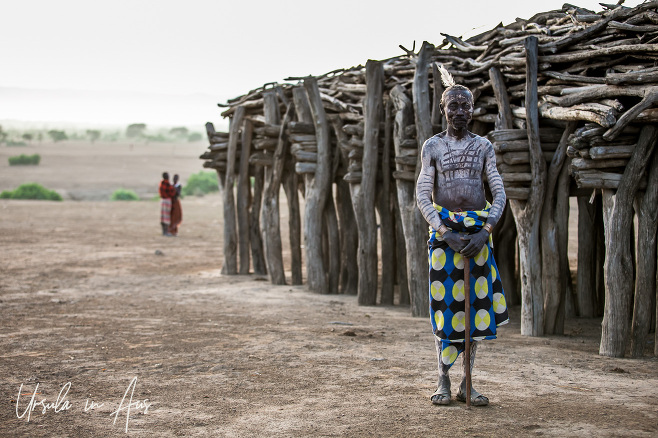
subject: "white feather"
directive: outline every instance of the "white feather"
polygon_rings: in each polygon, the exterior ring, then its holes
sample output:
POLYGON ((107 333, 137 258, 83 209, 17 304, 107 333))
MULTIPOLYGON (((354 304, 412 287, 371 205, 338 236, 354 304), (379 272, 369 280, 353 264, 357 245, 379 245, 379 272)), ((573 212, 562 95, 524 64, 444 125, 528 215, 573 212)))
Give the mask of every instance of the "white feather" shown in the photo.
POLYGON ((443 85, 447 88, 451 87, 457 84, 454 78, 446 68, 441 64, 437 63, 439 71, 441 75, 441 78, 443 85))

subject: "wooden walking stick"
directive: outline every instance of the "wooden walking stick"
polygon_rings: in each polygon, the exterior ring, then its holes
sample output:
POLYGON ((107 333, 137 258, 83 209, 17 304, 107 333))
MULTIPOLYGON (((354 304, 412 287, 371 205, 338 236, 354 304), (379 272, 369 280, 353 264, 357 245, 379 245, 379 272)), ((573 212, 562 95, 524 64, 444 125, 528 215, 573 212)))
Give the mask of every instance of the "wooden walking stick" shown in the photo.
POLYGON ((470 312, 471 308, 470 297, 470 259, 466 257, 463 257, 464 267, 464 285, 465 297, 464 301, 465 305, 464 313, 465 317, 465 347, 464 356, 465 366, 464 370, 466 379, 466 408, 470 410, 471 404, 471 372, 470 349, 470 312))

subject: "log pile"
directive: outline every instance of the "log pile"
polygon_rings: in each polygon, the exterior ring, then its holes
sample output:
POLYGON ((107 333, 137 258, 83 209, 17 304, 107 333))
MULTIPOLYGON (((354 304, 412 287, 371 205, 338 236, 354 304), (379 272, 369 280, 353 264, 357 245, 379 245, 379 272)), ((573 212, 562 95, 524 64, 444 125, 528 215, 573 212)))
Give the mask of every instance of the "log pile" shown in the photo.
MULTIPOLYGON (((249 251, 256 272, 268 272, 274 284, 285 283, 278 219, 278 190, 283 187, 289 204, 293 284, 302 282, 299 192, 305 197, 304 230, 307 282, 311 290, 324 293, 357 293, 361 304, 393 304, 393 285, 398 285, 398 304, 411 304, 413 316, 427 315, 426 268, 426 224, 415 206, 415 183, 420 166, 419 153, 425 140, 446 128, 439 106, 443 89, 438 71, 439 64, 447 68, 459 83, 472 89, 475 106, 471 131, 491 139, 510 206, 497 230, 497 258, 519 259, 520 273, 512 269, 501 273, 510 303, 523 302, 522 334, 562 333, 565 314, 597 315, 602 296, 582 281, 573 293, 566 257, 569 195, 578 196, 583 212, 588 209, 589 223, 606 229, 606 241, 615 224, 627 223, 610 201, 616 190, 633 199, 638 189, 652 190, 650 175, 646 173, 656 136, 646 128, 658 121, 658 0, 630 8, 609 4, 597 13, 566 3, 561 10, 540 13, 467 39, 447 35, 438 47, 425 42, 418 52, 402 47, 403 55, 313 77, 290 77, 285 84, 269 84, 220 105, 231 122, 229 133, 219 133, 208 125, 209 150, 202 155, 205 167, 217 169, 223 192, 230 192, 235 179, 248 204, 237 209, 247 220, 250 233, 240 233, 240 273, 249 272, 249 251), (376 230, 379 226, 381 249, 377 249, 376 230), (517 279, 522 279, 520 293, 516 292, 517 279), (258 259, 268 266, 257 269, 258 259), (253 189, 244 183, 253 178, 253 189), (602 196, 591 192, 596 189, 603 190, 602 196), (631 164, 635 175, 627 175, 631 164)), ((596 243, 597 233, 583 233, 583 248, 595 247, 579 260, 579 272, 602 272, 602 250, 615 257, 608 246, 596 243)), ((225 258, 234 257, 232 233, 225 234, 225 258)), ((621 355, 617 339, 615 348, 602 342, 601 354, 621 355)), ((627 327, 621 327, 610 338, 627 338, 627 327)), ((610 297, 606 279, 606 310, 618 299, 610 297)), ((642 321, 636 333, 647 331, 647 323, 642 321)), ((232 274, 235 263, 225 262, 232 274)), ((606 321, 621 321, 606 315, 606 321)), ((231 194, 224 202, 234 202, 231 194)))

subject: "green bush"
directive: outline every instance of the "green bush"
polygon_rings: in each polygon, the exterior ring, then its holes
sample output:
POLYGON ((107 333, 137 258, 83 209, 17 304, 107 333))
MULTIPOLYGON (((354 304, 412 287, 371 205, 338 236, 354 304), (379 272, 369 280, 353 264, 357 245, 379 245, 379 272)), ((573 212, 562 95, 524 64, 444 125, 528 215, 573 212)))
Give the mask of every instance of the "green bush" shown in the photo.
POLYGON ((10 140, 6 142, 6 146, 11 147, 22 147, 27 146, 27 143, 23 141, 18 141, 10 140))
POLYGON ((201 196, 207 193, 214 192, 219 190, 217 173, 213 171, 201 171, 197 173, 189 176, 187 183, 183 188, 181 193, 185 196, 193 195, 196 196, 201 196))
POLYGON ((118 189, 111 194, 110 201, 137 201, 141 199, 133 190, 125 189, 118 189))
POLYGON ((40 154, 29 155, 21 154, 21 155, 7 158, 10 166, 21 165, 38 165, 40 162, 40 154))
POLYGON ((62 197, 55 191, 47 189, 39 184, 35 183, 27 183, 21 185, 16 189, 12 191, 4 191, 0 194, 0 198, 5 199, 20 199, 43 200, 62 201, 62 197))
POLYGON ((50 130, 46 133, 52 138, 53 142, 64 141, 62 140, 67 140, 68 138, 67 134, 63 131, 59 130, 50 130))

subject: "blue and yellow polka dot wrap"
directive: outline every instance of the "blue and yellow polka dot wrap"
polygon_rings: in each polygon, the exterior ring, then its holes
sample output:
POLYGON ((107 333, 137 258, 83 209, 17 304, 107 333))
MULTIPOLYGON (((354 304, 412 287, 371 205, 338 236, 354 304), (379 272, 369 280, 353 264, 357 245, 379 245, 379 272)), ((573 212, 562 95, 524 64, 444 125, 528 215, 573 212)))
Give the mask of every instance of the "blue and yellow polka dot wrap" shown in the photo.
MULTIPOLYGON (((445 365, 452 365, 464 348, 465 332, 464 305, 465 300, 464 281, 464 259, 461 254, 452 250, 439 234, 430 227, 430 238, 428 242, 429 271, 430 314, 433 333, 441 340, 442 348, 441 359, 445 365)), ((490 236, 489 242, 485 244, 479 254, 470 260, 470 268, 471 274, 469 300, 471 307, 470 336, 472 340, 496 339, 496 327, 508 322, 508 313, 502 284, 492 251, 493 246, 490 236)), ((435 207, 443 223, 454 232, 465 234, 472 234, 481 230, 488 217, 490 205, 488 202, 484 210, 453 212, 437 205, 435 207)))

